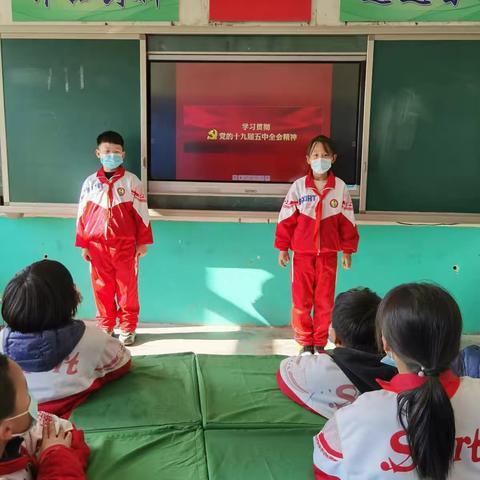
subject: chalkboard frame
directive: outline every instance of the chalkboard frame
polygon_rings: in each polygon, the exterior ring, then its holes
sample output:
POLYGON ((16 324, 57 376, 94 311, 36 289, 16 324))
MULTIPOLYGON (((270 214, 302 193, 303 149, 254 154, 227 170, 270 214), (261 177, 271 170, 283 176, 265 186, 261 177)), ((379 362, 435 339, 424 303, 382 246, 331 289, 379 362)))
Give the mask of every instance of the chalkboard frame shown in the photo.
MULTIPOLYGON (((367 56, 367 73, 365 81, 365 93, 360 192, 360 212, 357 217, 358 223, 381 224, 431 224, 480 226, 480 214, 472 214, 428 212, 378 212, 365 209, 365 197, 368 185, 367 179, 368 165, 368 142, 370 126, 369 117, 371 94, 371 79, 367 79, 373 67, 373 52, 375 41, 380 40, 480 40, 480 35, 474 33, 456 34, 424 32, 416 28, 419 33, 373 34, 368 35, 367 56)), ((4 139, 6 134, 1 50, 0 53, 0 154, 4 199, 7 206, 0 206, 0 214, 16 216, 24 214, 28 215, 73 217, 76 204, 38 204, 16 203, 8 205, 9 195, 8 170, 8 156, 4 139)), ((135 39, 140 40, 141 94, 145 100, 141 100, 142 118, 141 124, 142 130, 141 138, 142 158, 142 179, 146 178, 146 167, 145 163, 147 139, 146 130, 146 110, 142 107, 146 105, 146 72, 147 52, 145 36, 138 33, 124 34, 100 33, 80 34, 56 33, 34 34, 30 33, 0 34, 0 40, 9 38, 38 39, 50 38, 55 39, 135 39)), ((206 221, 210 218, 221 221, 262 221, 264 216, 267 222, 274 220, 268 214, 268 220, 262 212, 216 212, 174 211, 152 210, 153 219, 194 220, 206 221)), ((169 35, 174 39, 185 34, 169 35)))

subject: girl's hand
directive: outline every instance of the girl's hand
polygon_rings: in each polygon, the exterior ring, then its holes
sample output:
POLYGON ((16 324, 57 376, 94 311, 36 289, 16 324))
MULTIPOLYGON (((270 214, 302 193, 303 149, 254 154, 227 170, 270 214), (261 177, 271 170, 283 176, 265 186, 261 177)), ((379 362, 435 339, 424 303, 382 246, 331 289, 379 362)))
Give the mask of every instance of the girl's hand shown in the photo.
POLYGON ((278 258, 278 262, 280 266, 285 267, 288 263, 290 261, 290 257, 288 251, 280 251, 279 254, 278 258))
POLYGON ((345 253, 343 253, 342 258, 342 265, 343 269, 347 270, 351 268, 351 265, 352 261, 351 254, 345 253))

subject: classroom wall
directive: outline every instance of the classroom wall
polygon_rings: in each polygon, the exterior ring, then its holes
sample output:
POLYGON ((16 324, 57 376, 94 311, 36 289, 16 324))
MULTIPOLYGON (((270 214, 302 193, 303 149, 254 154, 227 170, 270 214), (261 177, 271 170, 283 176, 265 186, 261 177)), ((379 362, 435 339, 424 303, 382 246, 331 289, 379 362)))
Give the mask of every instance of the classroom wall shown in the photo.
MULTIPOLYGON (((250 324, 268 326, 287 325, 289 321, 290 297, 289 270, 280 268, 276 262, 276 252, 272 247, 275 225, 196 222, 176 222, 154 221, 153 226, 155 244, 141 263, 140 273, 141 321, 201 324, 250 324)), ((337 292, 357 286, 367 286, 383 294, 394 285, 410 281, 435 281, 447 288, 453 293, 460 305, 464 316, 464 329, 466 333, 480 333, 480 306, 479 302, 480 268, 480 228, 401 226, 360 226, 360 251, 354 258, 352 271, 339 271, 337 292)), ((41 259, 44 255, 63 262, 71 271, 84 297, 78 316, 82 318, 93 318, 95 314, 87 265, 80 257, 80 251, 73 246, 75 223, 74 219, 32 218, 14 219, 0 218, 0 231, 2 235, 0 282, 1 292, 14 273, 31 262, 41 259)))
MULTIPOLYGON (((274 225, 226 223, 155 221, 153 225, 156 244, 142 263, 140 272, 141 320, 151 322, 226 324, 286 325, 289 321, 290 296, 289 287, 289 270, 277 267, 273 241, 274 225)), ((362 226, 360 252, 354 259, 353 269, 349 272, 339 271, 337 291, 361 285, 368 286, 382 294, 398 283, 417 280, 433 280, 448 288, 460 303, 464 316, 466 333, 480 333, 477 306, 480 271, 480 229, 452 227, 362 226)), ((91 318, 95 315, 87 264, 82 261, 78 250, 73 247, 75 223, 74 219, 36 218, 12 219, 1 217, 0 232, 2 239, 0 278, 0 292, 13 274, 24 266, 47 255, 66 263, 84 295, 84 301, 79 311, 79 318, 91 318)), ((11 1, 1 0, 0 5, 0 32, 36 32, 69 33, 73 27, 63 24, 14 24, 11 19, 11 1)), ((180 26, 206 27, 202 33, 215 33, 219 27, 208 24, 208 0, 180 0, 180 26)), ((339 19, 339 0, 313 0, 312 26, 343 26, 339 19)), ((135 25, 122 24, 109 27, 100 25, 102 31, 135 31, 135 25)), ((77 24, 75 32, 86 30, 91 26, 77 24)), ((323 30, 308 27, 310 33, 323 30)), ((299 31, 307 28, 293 24, 299 31)), ((173 33, 179 27, 167 27, 173 33)), ((283 24, 275 24, 281 32, 283 24)), ((357 27, 351 24, 346 30, 357 27)), ((416 31, 423 32, 421 25, 416 31)), ((160 27, 170 24, 156 24, 160 27)))

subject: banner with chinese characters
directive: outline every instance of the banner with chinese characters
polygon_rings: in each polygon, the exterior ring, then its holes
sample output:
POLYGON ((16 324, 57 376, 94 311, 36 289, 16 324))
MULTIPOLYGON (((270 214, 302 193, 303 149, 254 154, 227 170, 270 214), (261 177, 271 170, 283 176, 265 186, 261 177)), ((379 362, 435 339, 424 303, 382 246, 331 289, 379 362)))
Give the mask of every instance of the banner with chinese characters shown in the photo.
POLYGON ((480 21, 480 0, 341 0, 341 10, 340 17, 341 21, 354 22, 401 22, 405 21, 418 22, 439 22, 462 21, 480 21))
POLYGON ((68 21, 89 22, 111 22, 126 21, 130 22, 145 21, 151 22, 158 21, 177 21, 179 17, 179 0, 12 0, 12 15, 13 21, 30 22, 68 21))
POLYGON ((259 21, 268 22, 273 21, 296 22, 310 22, 311 18, 311 0, 210 0, 209 5, 210 10, 209 17, 210 21, 236 22, 259 21))
POLYGON ((202 181, 231 181, 288 182, 305 174, 305 152, 309 141, 320 132, 329 135, 331 127, 331 117, 333 70, 332 64, 297 64, 294 69, 291 64, 196 64, 182 63, 176 68, 176 179, 202 181))

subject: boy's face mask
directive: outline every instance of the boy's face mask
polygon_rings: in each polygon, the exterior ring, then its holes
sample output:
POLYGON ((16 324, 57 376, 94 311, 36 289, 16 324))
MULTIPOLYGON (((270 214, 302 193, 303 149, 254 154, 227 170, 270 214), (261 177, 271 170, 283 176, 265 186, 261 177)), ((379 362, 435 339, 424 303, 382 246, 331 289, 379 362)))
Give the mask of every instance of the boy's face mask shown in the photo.
POLYGON ((101 154, 100 156, 100 160, 105 169, 111 170, 116 168, 120 166, 123 162, 123 157, 121 154, 115 153, 110 153, 106 154, 101 154))

